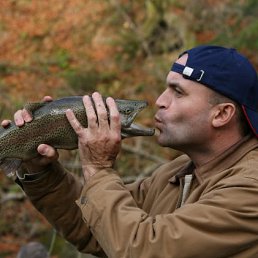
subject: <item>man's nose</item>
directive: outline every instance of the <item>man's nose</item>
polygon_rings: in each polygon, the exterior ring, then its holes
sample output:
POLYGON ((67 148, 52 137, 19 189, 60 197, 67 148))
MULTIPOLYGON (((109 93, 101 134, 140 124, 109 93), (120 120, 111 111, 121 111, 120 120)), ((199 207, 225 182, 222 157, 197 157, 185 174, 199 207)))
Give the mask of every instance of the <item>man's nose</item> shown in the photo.
POLYGON ((167 90, 166 90, 157 98, 156 103, 155 103, 158 108, 166 108, 167 106, 167 101, 168 103, 167 98, 167 90))

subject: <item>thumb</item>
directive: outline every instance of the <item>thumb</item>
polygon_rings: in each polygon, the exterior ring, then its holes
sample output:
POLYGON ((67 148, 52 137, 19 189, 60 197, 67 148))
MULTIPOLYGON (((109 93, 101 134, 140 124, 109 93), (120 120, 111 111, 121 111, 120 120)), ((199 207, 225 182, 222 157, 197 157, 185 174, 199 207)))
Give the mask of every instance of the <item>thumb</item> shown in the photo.
POLYGON ((56 149, 53 148, 53 147, 46 144, 40 144, 37 149, 38 153, 43 156, 50 159, 56 159, 58 158, 58 154, 56 150, 56 149))

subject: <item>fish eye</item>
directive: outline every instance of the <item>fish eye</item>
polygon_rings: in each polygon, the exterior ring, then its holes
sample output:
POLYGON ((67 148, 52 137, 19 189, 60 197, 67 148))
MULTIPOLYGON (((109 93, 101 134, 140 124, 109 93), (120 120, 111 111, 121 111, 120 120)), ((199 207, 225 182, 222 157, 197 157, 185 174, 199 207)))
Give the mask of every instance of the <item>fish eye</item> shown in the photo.
POLYGON ((124 112, 127 116, 128 115, 132 112, 132 110, 128 108, 127 109, 126 108, 124 112))

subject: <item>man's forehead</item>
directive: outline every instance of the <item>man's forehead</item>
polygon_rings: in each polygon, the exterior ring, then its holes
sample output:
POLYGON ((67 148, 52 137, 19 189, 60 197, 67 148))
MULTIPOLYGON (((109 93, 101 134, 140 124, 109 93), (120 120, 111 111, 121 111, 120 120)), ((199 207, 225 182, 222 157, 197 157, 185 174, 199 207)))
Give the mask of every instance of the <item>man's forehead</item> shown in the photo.
POLYGON ((175 84, 179 84, 180 79, 182 79, 183 78, 181 74, 171 71, 167 74, 166 83, 168 85, 175 84))

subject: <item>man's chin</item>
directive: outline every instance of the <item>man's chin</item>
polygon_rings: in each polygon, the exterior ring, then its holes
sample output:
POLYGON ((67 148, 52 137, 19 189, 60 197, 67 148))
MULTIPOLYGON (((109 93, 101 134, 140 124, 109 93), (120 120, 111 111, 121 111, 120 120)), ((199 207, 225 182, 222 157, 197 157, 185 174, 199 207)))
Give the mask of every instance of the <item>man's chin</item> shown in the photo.
POLYGON ((158 144, 163 147, 170 147, 168 146, 168 142, 165 138, 164 140, 164 136, 163 138, 161 134, 159 136, 158 134, 157 140, 158 144))
POLYGON ((164 147, 173 148, 173 149, 177 147, 176 144, 176 142, 173 142, 171 138, 163 137, 165 136, 161 133, 157 138, 157 141, 160 146, 164 147))

